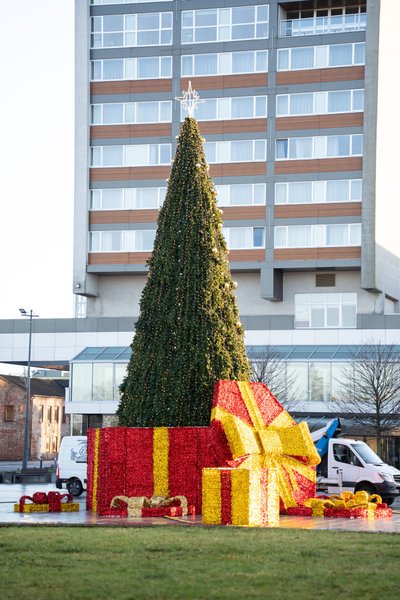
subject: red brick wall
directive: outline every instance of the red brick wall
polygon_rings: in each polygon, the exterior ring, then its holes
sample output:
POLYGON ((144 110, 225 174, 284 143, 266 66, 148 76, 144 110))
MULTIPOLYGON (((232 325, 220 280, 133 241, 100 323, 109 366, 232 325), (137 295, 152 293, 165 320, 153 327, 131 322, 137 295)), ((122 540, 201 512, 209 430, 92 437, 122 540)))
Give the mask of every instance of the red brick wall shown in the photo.
POLYGON ((23 454, 23 443, 25 416, 25 403, 26 395, 25 390, 15 385, 11 385, 0 378, 0 460, 22 460, 23 454), (6 405, 14 405, 14 420, 10 422, 5 422, 5 409, 6 405))

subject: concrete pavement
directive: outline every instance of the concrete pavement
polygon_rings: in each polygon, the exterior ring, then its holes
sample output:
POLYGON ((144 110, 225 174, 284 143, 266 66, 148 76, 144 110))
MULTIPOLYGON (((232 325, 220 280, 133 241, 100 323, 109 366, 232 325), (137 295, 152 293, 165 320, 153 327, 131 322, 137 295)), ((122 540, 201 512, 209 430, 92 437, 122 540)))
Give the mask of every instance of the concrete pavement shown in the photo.
MULTIPOLYGON (((96 514, 86 511, 86 493, 74 500, 80 503, 80 511, 76 513, 13 513, 14 503, 18 503, 21 496, 26 495, 31 495, 35 492, 47 492, 56 489, 54 484, 0 484, 0 526, 35 526, 39 525, 54 526, 154 526, 176 525, 185 526, 202 526, 201 517, 165 518, 135 518, 101 517, 96 514)), ((291 528, 372 532, 400 533, 400 502, 398 499, 393 506, 394 514, 392 519, 341 519, 308 517, 281 516, 280 523, 281 528, 291 528)))

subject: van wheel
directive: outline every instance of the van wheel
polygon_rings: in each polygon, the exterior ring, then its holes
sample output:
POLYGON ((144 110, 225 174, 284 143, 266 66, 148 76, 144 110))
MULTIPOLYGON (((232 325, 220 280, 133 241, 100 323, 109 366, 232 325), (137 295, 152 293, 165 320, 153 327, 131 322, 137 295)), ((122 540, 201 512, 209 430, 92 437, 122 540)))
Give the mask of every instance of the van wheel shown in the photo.
POLYGON ((72 478, 67 482, 66 486, 68 491, 71 495, 75 497, 79 497, 83 492, 83 487, 81 481, 77 478, 72 478))
POLYGON ((382 498, 382 501, 388 505, 386 506, 390 506, 394 503, 395 499, 396 498, 382 498))
POLYGON ((364 491, 368 493, 369 495, 376 494, 377 491, 375 487, 371 484, 367 482, 363 483, 361 483, 357 484, 355 488, 355 492, 360 491, 364 491))

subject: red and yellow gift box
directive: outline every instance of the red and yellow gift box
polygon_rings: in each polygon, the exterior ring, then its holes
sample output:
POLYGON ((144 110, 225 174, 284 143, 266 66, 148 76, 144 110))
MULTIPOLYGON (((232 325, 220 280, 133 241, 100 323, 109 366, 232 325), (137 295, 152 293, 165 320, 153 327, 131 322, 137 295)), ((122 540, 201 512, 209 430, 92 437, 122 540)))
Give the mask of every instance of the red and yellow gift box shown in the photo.
POLYGON ((277 482, 277 472, 273 469, 216 468, 204 468, 203 472, 202 487, 202 523, 207 524, 218 524, 242 526, 279 526, 279 492, 277 482))
POLYGON ((294 421, 266 386, 261 383, 233 381, 220 381, 215 385, 211 421, 211 426, 220 461, 240 469, 276 469, 282 513, 289 507, 301 504, 304 499, 315 495, 315 487, 316 479, 315 466, 321 461, 311 437, 308 426, 305 422, 298 424, 294 421))
POLYGON ((218 465, 210 440, 210 428, 200 427, 190 427, 168 428, 164 427, 148 428, 128 428, 115 427, 102 429, 88 429, 88 465, 87 488, 87 509, 104 514, 109 510, 112 499, 116 496, 137 497, 146 497, 161 496, 166 497, 185 496, 189 506, 195 506, 197 512, 201 512, 201 474, 203 467, 218 465))

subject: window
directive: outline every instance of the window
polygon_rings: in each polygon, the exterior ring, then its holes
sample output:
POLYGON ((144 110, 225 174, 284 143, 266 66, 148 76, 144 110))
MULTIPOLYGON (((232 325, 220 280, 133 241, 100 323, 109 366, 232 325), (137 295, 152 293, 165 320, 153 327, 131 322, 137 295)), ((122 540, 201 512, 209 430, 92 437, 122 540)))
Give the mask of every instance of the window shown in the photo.
POLYGON ((311 293, 309 294, 295 294, 295 328, 352 328, 356 327, 357 302, 357 293, 311 293))
POLYGON ((138 166, 167 165, 171 164, 171 144, 139 144, 141 145, 111 146, 95 146, 91 148, 91 167, 98 167, 138 166))
POLYGON ((172 56, 166 56, 164 57, 148 57, 111 59, 95 60, 91 62, 91 79, 94 81, 117 80, 153 79, 164 78, 172 78, 172 56))
POLYGON ((266 203, 266 183, 261 183, 259 184, 241 184, 219 185, 216 186, 218 197, 218 206, 224 206, 257 205, 262 205, 266 203))
POLYGON ((318 92, 300 93, 277 95, 277 116, 301 115, 324 114, 363 111, 364 105, 364 89, 358 89, 356 90, 343 90, 318 92))
POLYGON ((91 48, 97 48, 130 47, 168 45, 172 45, 172 12, 165 12, 155 13, 121 14, 115 14, 92 17, 91 48))
POLYGON ((52 421, 52 407, 50 407, 52 406, 48 407, 47 412, 47 420, 50 424, 52 421))
POLYGON ((243 6, 228 8, 216 8, 182 11, 182 28, 181 32, 182 44, 253 39, 260 39, 268 37, 268 11, 269 7, 264 5, 257 6, 243 6))
POLYGON ((61 422, 60 421, 60 407, 58 406, 56 406, 54 410, 54 421, 57 423, 61 422))
POLYGON ((152 251, 155 239, 156 229, 151 230, 134 230, 112 231, 92 231, 90 234, 90 252, 137 252, 152 251))
POLYGON ((244 249, 265 248, 265 227, 233 227, 231 228, 223 228, 223 232, 229 249, 244 249))
POLYGON ((362 134, 353 134, 351 135, 339 135, 290 138, 276 140, 276 160, 283 160, 290 159, 294 160, 303 159, 319 159, 336 157, 355 156, 362 156, 362 148, 363 138, 362 134))
POLYGON ((331 45, 278 49, 278 71, 311 69, 360 65, 365 65, 365 42, 340 44, 331 45))
POLYGON ((10 422, 14 421, 14 417, 15 409, 14 405, 5 405, 4 410, 4 421, 6 422, 10 422))
POLYGON ((266 161, 266 140, 260 139, 262 140, 248 140, 228 141, 206 142, 204 144, 204 149, 206 154, 207 162, 212 163, 246 162, 255 161, 266 161))
POLYGON ((275 184, 275 204, 290 204, 313 203, 362 201, 362 179, 344 179, 342 180, 314 181, 296 182, 281 182, 275 184))
POLYGON ((116 210, 120 209, 124 210, 145 209, 157 209, 161 207, 165 198, 167 187, 144 187, 142 188, 133 188, 101 189, 91 190, 91 210, 116 210))
MULTIPOLYGON (((238 96, 240 97, 222 98, 203 98, 196 111, 196 119, 199 121, 210 120, 256 118, 267 117, 267 96, 238 96)), ((186 113, 181 107, 181 120, 185 119, 186 113)))
MULTIPOLYGON (((119 387, 126 373, 127 364, 109 362, 87 363, 81 363, 77 362, 72 364, 72 374, 71 401, 75 402, 84 401, 111 401, 118 402, 120 398, 119 391, 119 387)), ((86 463, 86 454, 83 458, 86 463)))
POLYGON ((170 122, 172 115, 172 101, 152 102, 113 103, 101 104, 95 104, 91 106, 92 122, 93 125, 99 125, 133 123, 149 123, 170 122))
POLYGON ((313 247, 346 246, 361 246, 361 223, 352 223, 350 224, 314 225, 282 226, 275 226, 275 248, 313 247))
POLYGON ((246 74, 260 72, 267 72, 268 68, 267 63, 267 59, 268 55, 266 50, 250 51, 202 54, 188 55, 181 56, 181 71, 182 77, 199 76, 207 75, 208 76, 216 75, 239 74, 246 74))
POLYGON ((39 408, 39 421, 41 424, 44 420, 44 407, 42 404, 39 408))
POLYGON ((92 399, 96 401, 113 401, 113 363, 93 363, 93 387, 92 391, 93 395, 92 399))
POLYGON ((288 19, 280 21, 280 37, 310 35, 351 31, 364 30, 366 26, 366 6, 360 6, 333 8, 298 10, 290 10, 287 14, 288 19))

